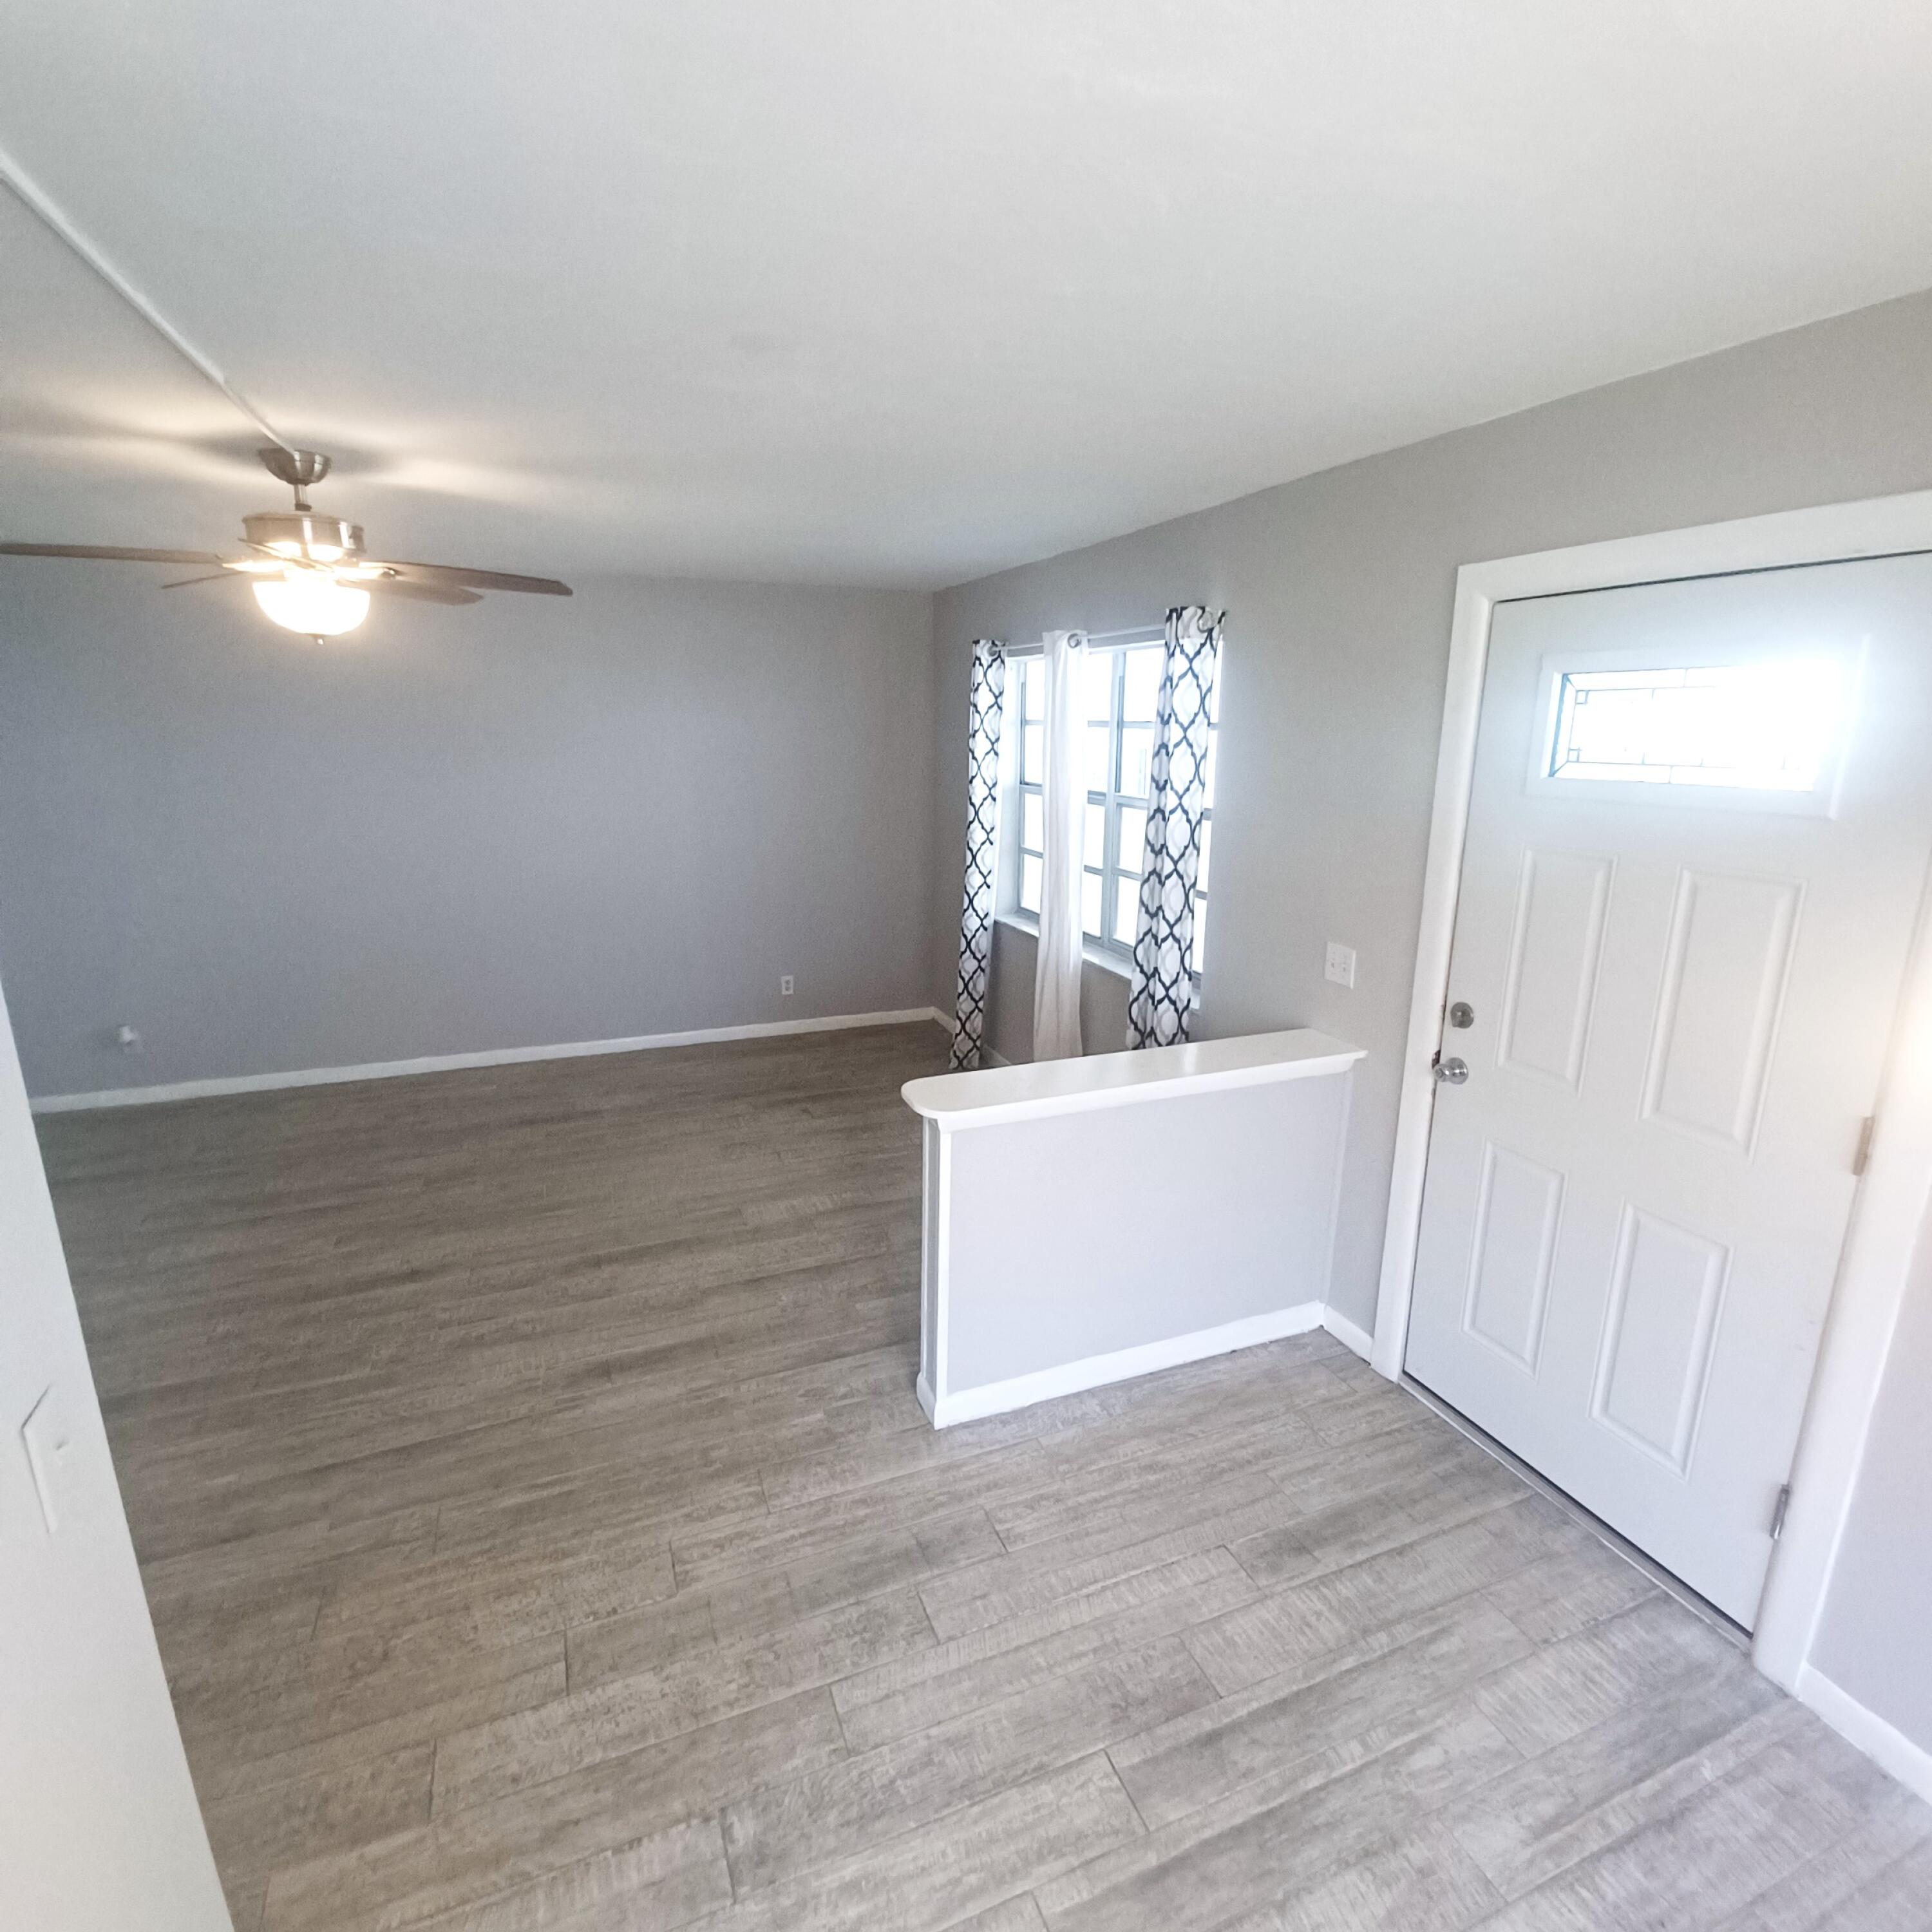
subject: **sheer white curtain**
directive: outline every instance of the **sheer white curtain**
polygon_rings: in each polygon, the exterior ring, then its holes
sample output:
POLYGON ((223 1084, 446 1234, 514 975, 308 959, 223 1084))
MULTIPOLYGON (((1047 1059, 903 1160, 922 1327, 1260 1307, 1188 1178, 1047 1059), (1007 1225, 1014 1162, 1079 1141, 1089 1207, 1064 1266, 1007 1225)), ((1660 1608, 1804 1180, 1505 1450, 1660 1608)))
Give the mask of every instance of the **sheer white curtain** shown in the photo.
POLYGON ((1079 1011, 1082 955, 1081 898, 1084 805, 1084 709, 1081 698, 1087 634, 1076 630, 1048 632, 1042 640, 1046 683, 1043 868, 1034 1006, 1034 1055, 1036 1061, 1078 1056, 1082 1052, 1079 1011))

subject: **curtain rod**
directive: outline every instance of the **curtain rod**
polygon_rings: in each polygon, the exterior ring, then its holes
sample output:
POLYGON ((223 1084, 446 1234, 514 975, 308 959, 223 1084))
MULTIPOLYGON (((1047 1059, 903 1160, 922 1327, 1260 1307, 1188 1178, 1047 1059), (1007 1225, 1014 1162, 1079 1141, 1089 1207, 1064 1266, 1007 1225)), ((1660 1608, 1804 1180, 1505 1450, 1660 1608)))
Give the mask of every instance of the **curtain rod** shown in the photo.
MULTIPOLYGON (((1086 641, 1090 646, 1110 646, 1114 645, 1161 641, 1166 635, 1165 621, 1101 632, 1086 632, 1086 641)), ((1010 658, 1041 656, 1044 645, 1038 640, 1030 644, 1004 646, 1004 655, 1010 658)))

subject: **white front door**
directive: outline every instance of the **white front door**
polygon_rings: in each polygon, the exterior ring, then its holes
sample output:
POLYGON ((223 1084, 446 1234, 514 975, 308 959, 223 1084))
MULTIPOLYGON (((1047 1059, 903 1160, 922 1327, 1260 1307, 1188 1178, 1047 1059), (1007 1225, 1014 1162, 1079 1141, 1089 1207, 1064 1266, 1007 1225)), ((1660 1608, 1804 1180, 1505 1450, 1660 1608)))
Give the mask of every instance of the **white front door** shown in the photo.
POLYGON ((1468 1072, 1436 1090, 1406 1368, 1410 1373, 1744 1626, 1754 1622, 1854 1193, 1862 1129, 1874 1113, 1932 843, 1932 557, 1916 556, 1580 593, 1502 604, 1493 618, 1441 1055, 1468 1072))

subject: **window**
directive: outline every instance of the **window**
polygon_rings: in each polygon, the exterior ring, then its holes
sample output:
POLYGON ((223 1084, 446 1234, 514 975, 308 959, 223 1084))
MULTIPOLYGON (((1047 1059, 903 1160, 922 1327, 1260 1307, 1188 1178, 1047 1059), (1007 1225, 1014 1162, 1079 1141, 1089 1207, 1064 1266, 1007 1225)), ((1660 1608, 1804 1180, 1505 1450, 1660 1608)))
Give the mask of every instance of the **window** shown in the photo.
MULTIPOLYGON (((1088 649, 1084 666, 1087 794, 1084 825, 1082 926, 1089 944, 1125 962, 1131 958, 1137 930, 1153 739, 1164 652, 1160 643, 1088 649)), ((1040 908, 1043 861, 1046 670, 1040 658, 1015 659, 1019 680, 1020 908, 1036 916, 1040 908)), ((1192 968, 1197 979, 1203 967, 1218 733, 1218 682, 1212 700, 1206 780, 1208 811, 1204 823, 1196 899, 1192 968)))
POLYGON ((1781 658, 1702 667, 1566 670, 1556 691, 1546 773, 1552 778, 1804 794, 1817 791, 1828 770, 1838 738, 1845 668, 1838 659, 1781 658))

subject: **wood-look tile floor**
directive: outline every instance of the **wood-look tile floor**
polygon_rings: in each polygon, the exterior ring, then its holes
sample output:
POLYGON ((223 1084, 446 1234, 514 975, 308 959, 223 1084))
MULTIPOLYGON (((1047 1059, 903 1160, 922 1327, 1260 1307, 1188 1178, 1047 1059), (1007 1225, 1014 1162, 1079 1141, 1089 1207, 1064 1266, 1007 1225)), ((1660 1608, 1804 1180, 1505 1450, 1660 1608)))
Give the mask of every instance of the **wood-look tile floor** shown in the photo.
POLYGON ((898 1084, 940 1064, 938 1030, 922 1027, 545 1064, 47 1120, 46 1157, 170 1676, 238 1932, 400 1928, 1036 1932, 1142 1928, 1920 1928, 1932 1922, 1932 1815, 1751 1670, 1738 1652, 1414 1401, 1317 1335, 935 1436, 914 1402, 920 1142, 898 1084))

